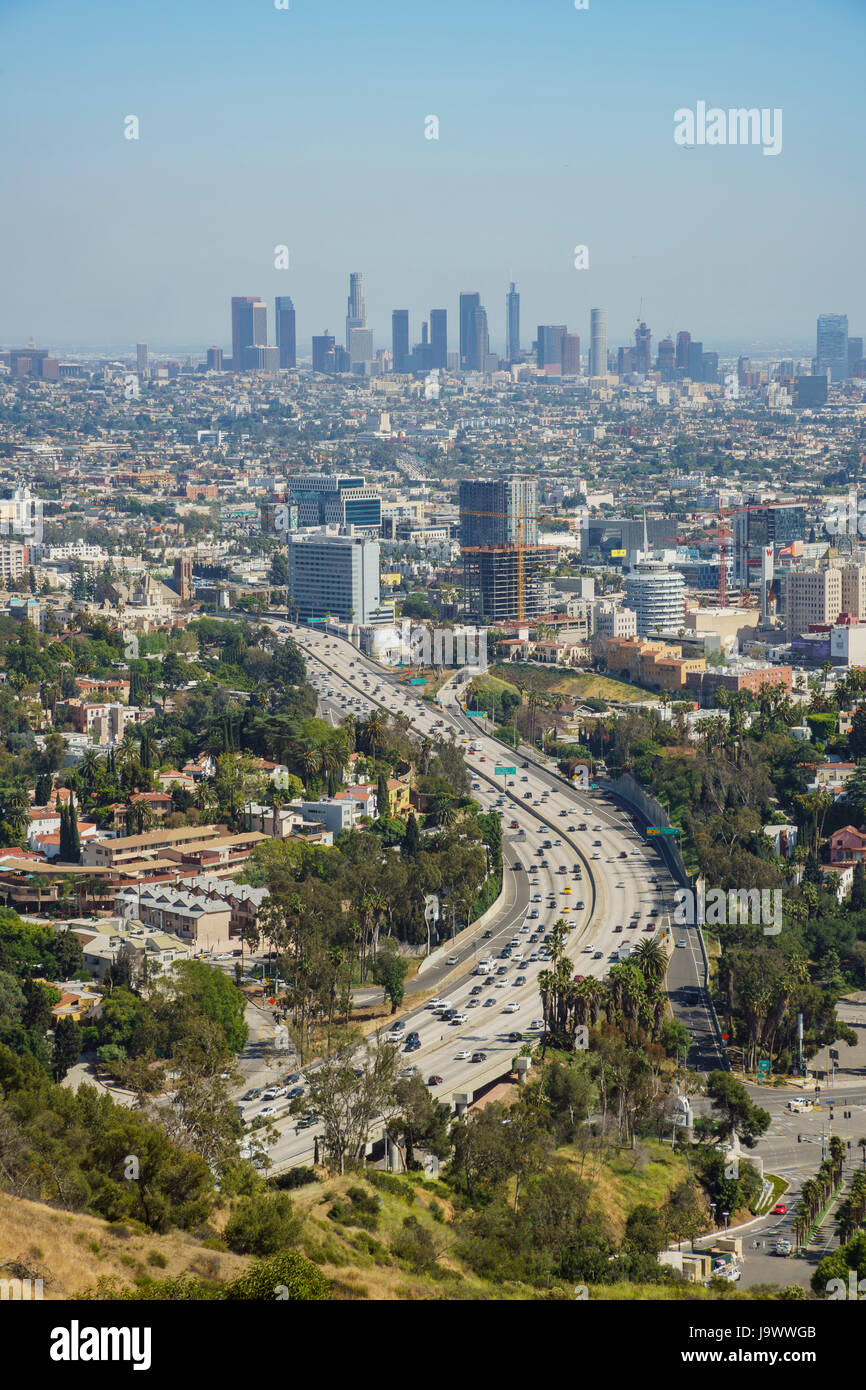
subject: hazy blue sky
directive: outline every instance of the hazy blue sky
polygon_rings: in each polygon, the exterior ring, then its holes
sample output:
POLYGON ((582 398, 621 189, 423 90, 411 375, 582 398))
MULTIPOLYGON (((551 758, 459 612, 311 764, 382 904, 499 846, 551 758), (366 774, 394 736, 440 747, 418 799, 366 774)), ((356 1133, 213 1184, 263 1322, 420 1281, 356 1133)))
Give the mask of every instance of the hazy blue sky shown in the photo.
POLYGON ((851 333, 866 332, 864 229, 863 68, 866 51, 866 4, 859 0, 591 0, 587 12, 564 0, 293 0, 287 12, 265 0, 0 0, 1 238, 0 345, 35 337, 45 345, 150 343, 154 346, 229 344, 229 296, 256 293, 271 301, 276 293, 291 293, 297 309, 299 347, 326 328, 342 339, 349 270, 365 272, 368 315, 378 346, 389 344, 391 308, 409 307, 413 342, 431 306, 448 308, 450 347, 456 347, 458 293, 478 289, 489 312, 492 346, 504 348, 504 296, 512 274, 522 294, 522 338, 528 345, 539 322, 565 322, 588 343, 590 307, 607 307, 611 344, 632 334, 640 302, 655 339, 686 326, 706 343, 774 337, 811 342, 818 311, 848 312, 851 333), (756 147, 684 148, 673 143, 674 110, 697 104, 783 109, 783 150, 775 159, 756 147), (273 269, 274 246, 290 246, 290 270, 273 269), (590 270, 573 269, 573 247, 589 246, 590 270), (434 113, 440 120, 439 141, 424 139, 424 119, 434 113), (122 121, 137 114, 141 139, 125 140, 122 121))

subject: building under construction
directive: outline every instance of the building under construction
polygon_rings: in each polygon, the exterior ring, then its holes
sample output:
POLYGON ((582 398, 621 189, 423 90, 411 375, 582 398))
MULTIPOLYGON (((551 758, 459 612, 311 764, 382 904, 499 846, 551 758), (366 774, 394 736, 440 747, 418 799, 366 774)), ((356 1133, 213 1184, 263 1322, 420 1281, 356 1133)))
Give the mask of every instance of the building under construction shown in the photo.
POLYGON ((521 553, 517 545, 500 546, 471 546, 462 548, 465 599, 468 613, 478 621, 491 626, 515 619, 535 620, 547 611, 545 574, 556 552, 554 547, 524 546, 521 553))

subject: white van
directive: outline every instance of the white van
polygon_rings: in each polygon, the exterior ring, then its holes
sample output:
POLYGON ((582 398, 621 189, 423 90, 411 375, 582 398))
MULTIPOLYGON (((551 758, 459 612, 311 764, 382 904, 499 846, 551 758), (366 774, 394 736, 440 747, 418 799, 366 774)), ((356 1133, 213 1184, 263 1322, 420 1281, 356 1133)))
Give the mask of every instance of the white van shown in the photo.
POLYGON ((797 1098, 789 1100, 786 1107, 789 1112, 798 1114, 803 1113, 810 1113, 813 1109, 813 1103, 805 1098, 797 1098))
POLYGON ((492 969, 492 963, 486 960, 479 963, 476 968, 475 974, 480 975, 488 975, 492 969))

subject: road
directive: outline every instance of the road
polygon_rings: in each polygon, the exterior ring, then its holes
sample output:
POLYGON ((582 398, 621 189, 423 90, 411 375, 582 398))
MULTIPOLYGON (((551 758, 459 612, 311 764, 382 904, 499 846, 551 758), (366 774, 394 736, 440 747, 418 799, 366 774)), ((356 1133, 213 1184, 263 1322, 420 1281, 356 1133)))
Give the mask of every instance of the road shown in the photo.
MULTIPOLYGON (((430 1089, 444 1101, 468 1095, 508 1071, 522 1040, 537 1036, 542 1010, 536 978, 545 967, 543 938, 561 915, 571 928, 566 948, 578 975, 605 976, 616 951, 635 946, 674 887, 660 853, 643 838, 630 814, 601 795, 568 786, 534 753, 510 754, 460 708, 458 684, 453 680, 439 692, 440 705, 423 701, 399 681, 399 673, 367 660, 347 642, 328 634, 272 623, 297 640, 308 663, 308 677, 320 696, 322 712, 336 723, 349 712, 362 717, 374 706, 409 715, 416 734, 442 738, 451 730, 462 741, 474 795, 485 808, 502 813, 505 903, 485 937, 480 929, 462 933, 455 944, 456 966, 443 962, 412 983, 415 994, 442 993, 466 1021, 448 1025, 432 1015, 428 999, 403 1016, 404 1035, 417 1030, 422 1047, 404 1057, 424 1077, 442 1077, 430 1089), (496 975, 478 976, 470 973, 487 953, 493 958, 496 975), (507 942, 516 943, 510 961, 498 954, 507 942), (495 766, 514 766, 514 775, 495 775, 495 766), (486 1055, 483 1063, 470 1060, 478 1051, 486 1055)), ((269 1152, 275 1169, 311 1161, 317 1127, 297 1131, 296 1121, 284 1114, 288 1102, 281 1098, 271 1102, 279 1140, 269 1152)), ((261 1100, 244 1109, 246 1121, 261 1113, 261 1100)))

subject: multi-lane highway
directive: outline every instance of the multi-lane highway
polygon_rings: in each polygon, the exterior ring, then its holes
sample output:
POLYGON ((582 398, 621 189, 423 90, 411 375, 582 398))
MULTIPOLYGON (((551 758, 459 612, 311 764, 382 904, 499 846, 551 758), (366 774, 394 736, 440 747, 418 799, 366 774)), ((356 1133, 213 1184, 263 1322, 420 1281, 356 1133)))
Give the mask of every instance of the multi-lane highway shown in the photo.
MULTIPOLYGON (((601 977, 659 923, 665 894, 673 892, 669 874, 654 846, 647 845, 629 815, 598 795, 567 786, 535 756, 511 754, 467 717, 458 703, 459 686, 453 681, 441 690, 437 706, 416 698, 413 688, 400 684, 396 674, 368 661, 351 644, 328 634, 273 624, 299 641, 324 713, 365 715, 373 706, 408 715, 416 733, 434 738, 453 731, 461 743, 472 778, 472 793, 483 806, 503 814, 504 903, 483 928, 461 932, 452 957, 414 983, 415 991, 438 991, 401 1018, 402 1027, 394 1038, 404 1053, 402 1063, 430 1081, 432 1093, 450 1101, 506 1073, 521 1042, 538 1035, 542 1012, 537 980, 548 956, 545 939, 559 916, 570 926, 567 948, 577 975, 601 977), (433 1010, 434 999, 444 1000, 457 1014, 447 1021, 433 1010), (496 766, 515 767, 513 775, 495 774, 496 766), (489 958, 490 973, 473 973, 489 958), (413 1032, 420 1044, 404 1052, 413 1032)), ((280 1138, 270 1154, 275 1167, 310 1161, 318 1126, 299 1129, 295 1120, 283 1114, 287 1099, 257 1100, 244 1110, 249 1121, 269 1103, 280 1138)))

